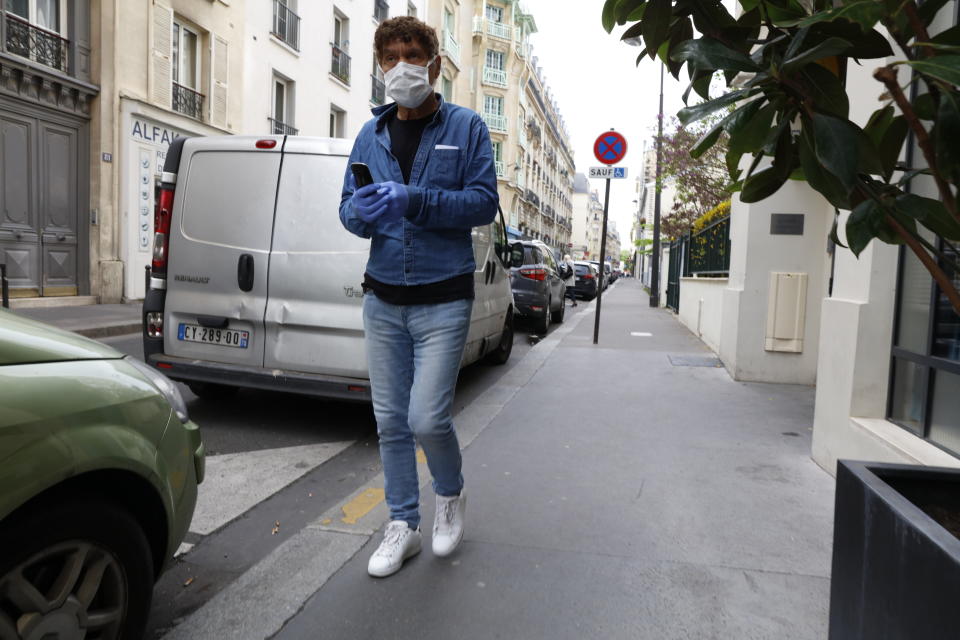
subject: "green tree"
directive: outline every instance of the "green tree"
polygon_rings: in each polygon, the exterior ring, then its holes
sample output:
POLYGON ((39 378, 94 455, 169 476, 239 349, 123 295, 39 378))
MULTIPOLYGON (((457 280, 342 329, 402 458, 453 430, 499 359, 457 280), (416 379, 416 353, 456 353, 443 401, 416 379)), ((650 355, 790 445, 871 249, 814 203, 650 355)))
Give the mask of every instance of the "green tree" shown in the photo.
MULTIPOLYGON (((960 278, 956 242, 960 240, 960 215, 956 196, 960 173, 960 27, 930 34, 930 25, 948 0, 779 0, 738 0, 743 12, 735 19, 719 0, 605 0, 601 20, 609 33, 615 25, 631 23, 621 38, 644 46, 638 59, 659 57, 676 79, 685 67, 690 81, 678 119, 686 126, 722 110, 728 112, 690 148, 694 158, 703 155, 725 134, 730 137, 725 159, 729 175, 743 202, 756 202, 773 194, 790 178, 805 180, 839 210, 852 210, 845 227, 849 247, 857 256, 872 239, 909 245, 960 315, 960 294, 952 278, 960 278), (849 98, 843 80, 848 61, 895 57, 889 40, 877 27, 882 27, 900 51, 900 57, 872 73, 885 91, 881 103, 863 128, 849 119, 849 98), (909 167, 899 161, 910 131, 922 155, 909 167), (914 193, 921 177, 935 184, 939 198, 922 197, 914 193), (710 97, 710 80, 720 72, 729 91, 718 97, 710 97), (740 159, 753 156, 748 170, 740 172, 740 159), (691 91, 704 101, 691 105, 691 91), (772 162, 758 170, 764 156, 772 162)), ((835 223, 832 237, 838 242, 835 223)))

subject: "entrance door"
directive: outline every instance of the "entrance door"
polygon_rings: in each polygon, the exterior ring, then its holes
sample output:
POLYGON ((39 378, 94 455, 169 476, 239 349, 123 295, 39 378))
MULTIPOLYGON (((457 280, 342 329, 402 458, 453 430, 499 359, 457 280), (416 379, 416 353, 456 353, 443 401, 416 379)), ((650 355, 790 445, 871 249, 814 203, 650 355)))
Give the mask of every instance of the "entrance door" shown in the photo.
POLYGON ((11 297, 78 295, 78 231, 79 213, 78 180, 80 161, 79 126, 71 126, 0 110, 0 262, 6 262, 11 297))

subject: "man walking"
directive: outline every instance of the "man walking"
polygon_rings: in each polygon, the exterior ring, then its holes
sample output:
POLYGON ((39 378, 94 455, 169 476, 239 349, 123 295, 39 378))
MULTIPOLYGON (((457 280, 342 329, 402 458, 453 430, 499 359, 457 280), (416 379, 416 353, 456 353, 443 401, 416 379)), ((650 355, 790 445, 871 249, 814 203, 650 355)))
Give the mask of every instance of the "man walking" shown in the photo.
POLYGON ((368 164, 374 183, 357 189, 349 166, 345 177, 340 208, 341 223, 352 233, 372 240, 364 281, 363 313, 369 373, 385 480, 386 500, 391 516, 383 541, 367 563, 370 575, 382 578, 398 571, 406 559, 420 552, 421 543, 416 444, 423 446, 437 499, 432 548, 437 557, 452 554, 463 537, 465 502, 459 445, 452 423, 451 408, 459 366, 468 331, 474 295, 473 227, 490 224, 496 215, 498 196, 491 142, 487 128, 477 113, 445 102, 432 88, 440 73, 439 43, 434 29, 414 18, 405 16, 383 21, 374 35, 375 56, 385 74, 386 92, 396 102, 378 107, 358 135, 349 161, 368 164))

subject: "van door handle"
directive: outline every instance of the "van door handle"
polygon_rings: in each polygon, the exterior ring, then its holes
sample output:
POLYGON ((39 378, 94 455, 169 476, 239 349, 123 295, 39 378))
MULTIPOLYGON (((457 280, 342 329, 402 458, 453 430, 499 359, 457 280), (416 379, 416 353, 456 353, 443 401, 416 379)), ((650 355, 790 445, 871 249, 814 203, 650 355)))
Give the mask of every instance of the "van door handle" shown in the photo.
POLYGON ((205 328, 209 328, 220 329, 228 327, 228 318, 219 316, 213 316, 199 315, 197 318, 198 323, 205 328))
POLYGON ((239 257, 238 264, 238 287, 245 292, 251 291, 254 285, 255 273, 255 265, 253 256, 250 254, 243 254, 239 257))

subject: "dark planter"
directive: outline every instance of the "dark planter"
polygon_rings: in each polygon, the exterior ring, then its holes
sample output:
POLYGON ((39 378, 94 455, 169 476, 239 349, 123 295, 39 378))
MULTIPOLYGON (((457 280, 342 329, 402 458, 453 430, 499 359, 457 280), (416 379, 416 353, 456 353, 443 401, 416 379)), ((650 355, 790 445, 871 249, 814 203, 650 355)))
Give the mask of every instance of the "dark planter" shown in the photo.
POLYGON ((830 640, 923 640, 960 638, 960 537, 960 470, 915 466, 839 461, 837 469, 829 634, 830 640))

